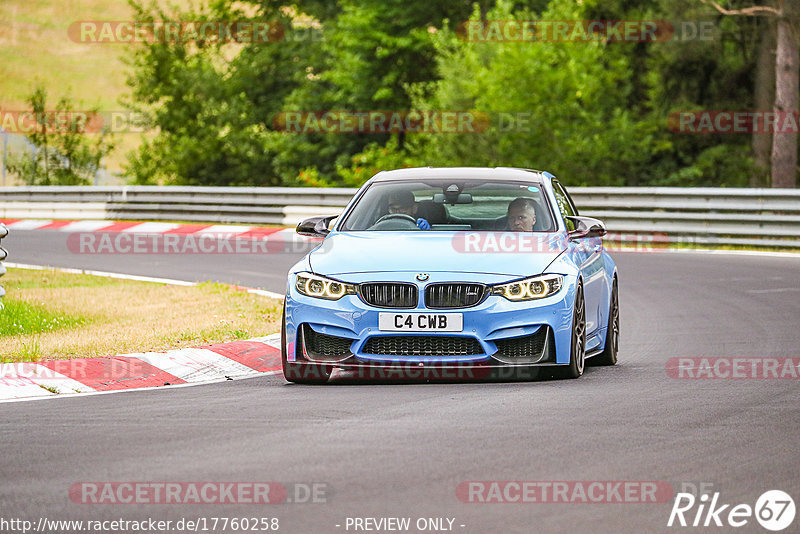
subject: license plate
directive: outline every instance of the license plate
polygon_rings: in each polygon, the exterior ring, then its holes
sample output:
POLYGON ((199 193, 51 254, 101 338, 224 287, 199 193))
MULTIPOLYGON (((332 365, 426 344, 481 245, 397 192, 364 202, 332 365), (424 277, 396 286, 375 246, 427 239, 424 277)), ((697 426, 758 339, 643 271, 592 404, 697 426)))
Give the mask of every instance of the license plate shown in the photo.
POLYGON ((429 313, 379 313, 379 331, 407 331, 411 332, 434 331, 461 332, 463 329, 463 315, 460 313, 449 313, 445 314, 429 313))

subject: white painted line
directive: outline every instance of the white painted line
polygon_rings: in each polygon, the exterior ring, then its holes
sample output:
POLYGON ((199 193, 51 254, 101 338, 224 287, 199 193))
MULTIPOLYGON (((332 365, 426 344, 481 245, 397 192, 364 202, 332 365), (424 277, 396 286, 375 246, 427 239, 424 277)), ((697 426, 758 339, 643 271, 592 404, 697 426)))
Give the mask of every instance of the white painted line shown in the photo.
MULTIPOLYGON (((30 396, 26 397, 12 398, 5 399, 0 396, 0 403, 6 403, 21 402, 74 397, 117 394, 146 391, 158 391, 173 390, 177 388, 191 387, 228 381, 226 377, 202 382, 190 382, 166 386, 147 386, 139 388, 129 388, 116 390, 94 391, 87 393, 68 395, 59 395, 53 394, 37 386, 45 395, 30 396)), ((248 376, 237 377, 236 380, 252 379, 283 373, 279 370, 251 374, 248 376)), ((0 386, 0 393, 3 391, 0 386)))
POLYGON ((153 277, 130 275, 89 270, 78 271, 84 274, 103 277, 126 280, 146 282, 180 286, 196 286, 198 283, 172 279, 153 277))
POLYGON ((75 274, 83 274, 116 279, 129 280, 181 286, 194 286, 198 283, 192 282, 162 278, 141 276, 90 270, 45 266, 24 264, 5 262, 5 265, 10 268, 34 270, 52 270, 57 272, 61 272, 75 274))
POLYGON ((125 356, 138 358, 162 370, 188 382, 222 379, 226 377, 242 376, 254 373, 253 369, 233 360, 207 349, 190 348, 171 351, 164 353, 155 353, 131 354, 125 356))
POLYGON ((239 234, 253 230, 253 227, 249 226, 223 225, 214 225, 196 232, 196 234, 212 234, 226 236, 233 234, 239 234))
MULTIPOLYGON (((189 287, 198 285, 198 282, 192 282, 172 279, 124 274, 90 270, 66 268, 16 263, 8 262, 2 264, 13 269, 40 270, 49 270, 73 274, 83 274, 117 279, 137 281, 189 287)), ((270 298, 284 300, 284 295, 260 289, 237 286, 249 293, 270 298)), ((232 286, 232 284, 222 284, 232 286)))
POLYGON ((116 223, 112 221, 104 221, 85 220, 81 221, 75 221, 59 229, 60 231, 71 232, 93 232, 110 226, 116 223))
POLYGON ((257 289, 248 289, 247 292, 253 294, 275 299, 284 300, 284 295, 277 293, 265 290, 257 289))
POLYGON ((122 230, 123 233, 137 233, 160 234, 181 227, 181 224, 173 223, 149 222, 145 222, 129 228, 122 230))
POLYGON ((53 222, 52 220, 46 220, 28 219, 19 221, 6 225, 8 229, 21 230, 34 230, 49 224, 53 222))
POLYGON ((800 287, 788 287, 784 288, 780 288, 757 290, 753 289, 745 290, 745 292, 753 294, 762 294, 779 293, 790 292, 795 291, 796 292, 800 291, 800 287))

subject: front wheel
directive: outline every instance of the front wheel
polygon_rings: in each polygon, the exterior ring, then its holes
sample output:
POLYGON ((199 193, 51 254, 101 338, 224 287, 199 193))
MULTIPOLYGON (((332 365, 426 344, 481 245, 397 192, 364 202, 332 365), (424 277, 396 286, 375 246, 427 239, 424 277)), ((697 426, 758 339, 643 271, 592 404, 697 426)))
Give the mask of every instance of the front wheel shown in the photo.
POLYGON ((284 376, 287 381, 300 384, 323 384, 327 383, 330 377, 332 369, 329 365, 310 363, 302 363, 300 364, 288 361, 287 356, 286 317, 285 303, 282 316, 281 341, 281 345, 282 367, 284 376))
POLYGON ((585 309, 585 305, 582 286, 579 282, 577 286, 574 306, 570 360, 569 366, 558 369, 558 376, 561 378, 577 378, 583 375, 585 360, 586 334, 585 309))

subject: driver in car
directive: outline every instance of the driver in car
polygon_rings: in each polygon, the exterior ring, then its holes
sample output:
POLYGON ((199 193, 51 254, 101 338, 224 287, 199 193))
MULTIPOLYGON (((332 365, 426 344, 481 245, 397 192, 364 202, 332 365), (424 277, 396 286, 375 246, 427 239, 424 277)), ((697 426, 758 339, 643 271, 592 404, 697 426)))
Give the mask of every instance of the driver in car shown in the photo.
POLYGON ((507 214, 507 228, 511 231, 523 231, 532 232, 536 220, 535 203, 534 199, 523 197, 519 197, 509 203, 507 214))
POLYGON ((398 191, 393 193, 389 196, 388 209, 390 214, 404 214, 416 219, 416 223, 419 228, 428 231, 431 227, 428 221, 423 218, 417 218, 418 205, 415 200, 413 192, 407 191, 398 191))

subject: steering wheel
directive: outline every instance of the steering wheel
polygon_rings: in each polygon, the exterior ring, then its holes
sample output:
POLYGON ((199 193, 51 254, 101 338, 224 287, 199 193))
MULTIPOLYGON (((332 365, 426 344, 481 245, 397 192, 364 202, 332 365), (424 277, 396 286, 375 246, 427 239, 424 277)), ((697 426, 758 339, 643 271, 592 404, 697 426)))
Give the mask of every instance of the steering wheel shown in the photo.
POLYGON ((416 227, 417 223, 415 218, 409 215, 401 213, 397 213, 395 214, 388 214, 381 217, 374 223, 376 225, 381 222, 393 220, 410 222, 412 224, 416 227))

